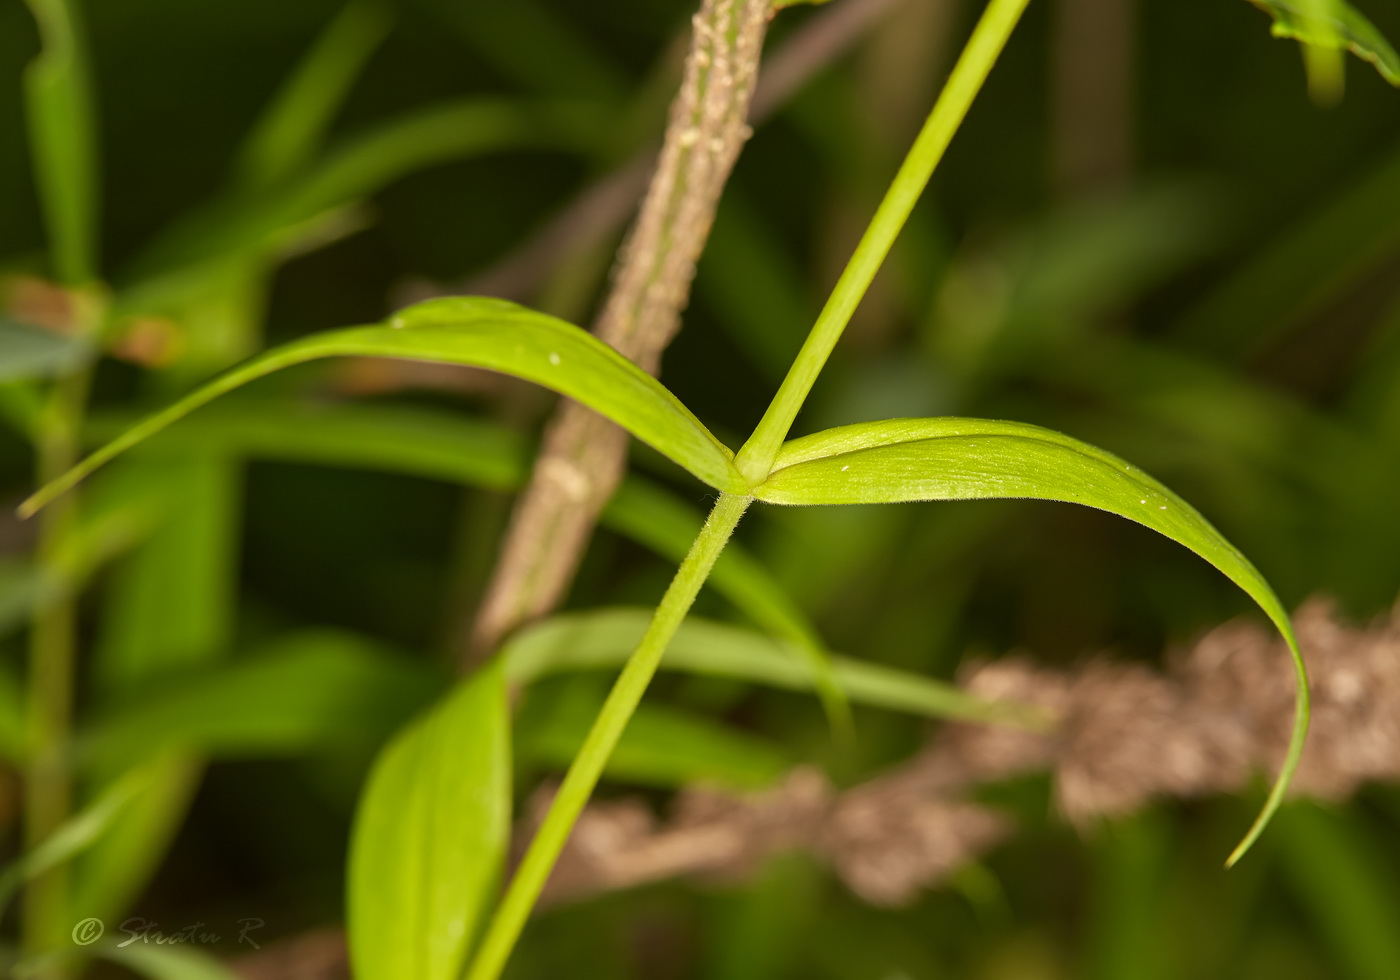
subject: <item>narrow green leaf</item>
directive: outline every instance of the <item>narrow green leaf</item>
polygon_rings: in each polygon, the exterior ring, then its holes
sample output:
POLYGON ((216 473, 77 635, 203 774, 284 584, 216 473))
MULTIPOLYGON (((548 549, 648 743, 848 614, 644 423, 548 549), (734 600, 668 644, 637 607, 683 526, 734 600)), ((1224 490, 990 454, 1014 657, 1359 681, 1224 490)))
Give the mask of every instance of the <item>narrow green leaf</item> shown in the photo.
POLYGON ((1281 803, 1302 751, 1308 725, 1308 688, 1306 671, 1286 610, 1254 566, 1189 504, 1140 470, 1109 453, 1056 432, 1022 423, 957 418, 901 419, 839 427, 792 441, 782 447, 769 480, 754 490, 756 499, 779 504, 805 505, 1004 498, 1032 498, 1083 504, 1128 518, 1175 540, 1211 563, 1254 599, 1283 635, 1293 653, 1297 682, 1295 723, 1286 758, 1263 811, 1228 863, 1233 863, 1251 845, 1281 803))
MULTIPOLYGON (((218 958, 188 944, 158 945, 148 942, 134 942, 130 945, 120 945, 120 933, 116 941, 104 944, 98 950, 100 956, 150 980, 239 980, 243 975, 235 972, 218 958)), ((230 942, 236 942, 236 936, 228 936, 230 942)), ((243 952, 251 952, 251 947, 244 946, 243 952)))
MULTIPOLYGON (((793 765, 788 755, 770 741, 671 706, 642 703, 638 707, 607 763, 606 775, 613 779, 671 788, 703 783, 755 790, 772 784, 793 765)), ((561 698, 529 698, 516 722, 514 747, 517 766, 566 767, 577 754, 603 704, 603 694, 587 685, 581 689, 572 688, 561 698)))
POLYGON ((116 815, 111 825, 75 863, 70 904, 75 920, 91 916, 111 920, 124 914, 141 893, 170 850, 199 787, 204 768, 202 760, 178 751, 157 754, 140 764, 151 773, 145 788, 116 815))
POLYGON ((131 769, 111 785, 83 810, 69 818, 42 842, 26 852, 0 872, 0 909, 5 906, 24 882, 66 862, 93 845, 112 825, 116 819, 151 782, 154 770, 147 766, 131 769))
MULTIPOLYGON (((267 459, 401 474, 503 491, 518 489, 528 475, 532 455, 530 442, 519 431, 458 412, 424 407, 357 402, 328 402, 252 396, 235 396, 204 409, 158 437, 151 445, 172 456, 202 449, 240 458, 267 459)), ((125 412, 119 415, 94 415, 87 436, 87 444, 97 446, 121 434, 139 417, 125 412)))
POLYGON ((387 35, 392 20, 387 9, 375 0, 351 0, 331 23, 262 116, 242 151, 236 168, 240 184, 248 188, 266 185, 287 176, 308 161, 319 145, 330 122, 366 62, 387 35))
MULTIPOLYGON (((529 447, 519 433, 494 424, 441 411, 397 406, 299 403, 277 400, 258 403, 245 401, 213 407, 160 438, 167 451, 200 451, 385 470, 503 490, 518 489, 528 473, 529 447)), ((837 731, 849 728, 849 710, 840 687, 831 677, 825 648, 817 630, 779 583, 739 544, 731 544, 717 561, 708 583, 765 630, 798 645, 816 677, 825 708, 837 731)), ((602 514, 602 523, 670 560, 682 560, 703 523, 703 515, 665 488, 634 474, 627 476, 602 514)), ((128 423, 98 419, 95 432, 118 434, 128 423)))
POLYGON ((168 745, 218 756, 284 755, 348 741, 383 738, 427 702, 441 685, 436 677, 412 662, 389 655, 353 635, 312 630, 284 637, 252 655, 192 672, 123 699, 117 707, 94 720, 79 738, 79 755, 90 767, 109 768, 168 745))
POLYGON ((49 235, 55 276, 68 285, 83 285, 95 275, 97 243, 97 148, 88 65, 77 7, 73 0, 27 0, 41 31, 43 50, 27 68, 25 80, 31 148, 49 235))
POLYGON ((1375 26, 1345 0, 1327 0, 1331 16, 1325 16, 1298 0, 1249 0, 1273 18, 1272 34, 1277 37, 1294 39, 1304 44, 1335 50, 1345 49, 1373 65, 1390 84, 1400 86, 1400 56, 1375 26))
MULTIPOLYGON (((531 454, 527 442, 514 430, 454 413, 402 406, 302 403, 279 400, 238 401, 210 408, 159 438, 166 451, 201 451, 383 470, 503 490, 516 490, 526 478, 531 454)), ((731 543, 719 558, 707 583, 761 627, 801 647, 818 680, 826 709, 838 729, 849 724, 841 690, 831 679, 819 632, 780 584, 739 544, 731 543)), ((682 560, 703 523, 703 514, 662 486, 635 474, 627 476, 601 515, 602 523, 670 560, 682 560)), ((110 438, 130 424, 124 419, 98 418, 93 430, 110 438)))
POLYGON ((279 250, 294 230, 319 216, 362 199, 401 177, 440 163, 518 148, 569 149, 587 143, 594 116, 578 106, 537 106, 502 100, 474 98, 433 106, 385 123, 328 151, 323 159, 263 192, 228 196, 176 224, 136 260, 129 275, 144 289, 152 288, 148 280, 209 261, 248 257, 279 250))
MULTIPOLYGON (((515 430, 453 412, 415 407, 349 403, 317 403, 248 398, 212 406, 158 437, 163 450, 172 453, 200 449, 256 458, 360 468, 418 476, 505 491, 518 489, 527 477, 532 453, 528 442, 515 430)), ((682 560, 703 523, 704 514, 670 490, 638 474, 629 474, 603 512, 601 523, 670 560, 682 560)), ((821 648, 817 632, 795 601, 741 544, 731 542, 720 556, 707 582, 759 625, 779 636, 821 648)), ((97 416, 91 430, 99 443, 118 435, 132 423, 129 416, 97 416)))
MULTIPOLYGON (((552 617, 518 632, 501 651, 507 675, 512 684, 527 684, 542 676, 562 671, 611 669, 626 661, 645 633, 651 616, 649 610, 620 608, 552 617)), ((799 647, 754 631, 690 616, 681 624, 661 661, 660 669, 746 681, 787 690, 814 691, 814 679, 799 647)), ((848 698, 857 703, 937 718, 951 718, 1031 728, 1043 726, 1047 720, 1030 708, 978 699, 953 686, 898 669, 840 656, 831 656, 832 674, 848 698)))
POLYGON ((149 417, 24 502, 20 511, 28 516, 104 463, 222 394, 287 366, 335 356, 372 356, 468 365, 507 373, 534 382, 580 402, 606 416, 707 483, 722 490, 746 493, 748 486, 734 468, 732 454, 660 383, 583 329, 498 299, 452 298, 421 303, 391 318, 387 325, 351 328, 314 335, 270 350, 221 376, 168 408, 149 417))
POLYGON ((480 671, 392 741, 378 758, 361 799, 354 828, 349 865, 348 916, 351 956, 357 980, 456 980, 502 869, 509 841, 511 778, 508 706, 503 672, 497 664, 480 671))

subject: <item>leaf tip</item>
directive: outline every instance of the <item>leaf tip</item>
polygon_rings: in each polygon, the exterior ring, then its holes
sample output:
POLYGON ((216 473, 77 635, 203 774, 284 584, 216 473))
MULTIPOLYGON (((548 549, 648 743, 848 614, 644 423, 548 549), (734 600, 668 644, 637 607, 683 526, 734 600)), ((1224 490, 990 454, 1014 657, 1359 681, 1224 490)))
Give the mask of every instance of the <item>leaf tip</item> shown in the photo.
POLYGON ((1301 761, 1310 722, 1310 686, 1306 666, 1291 627, 1286 619, 1278 624, 1294 660, 1296 684, 1295 707, 1293 728, 1283 764, 1263 808, 1243 839, 1226 860, 1225 868, 1230 869, 1251 849, 1282 805, 1289 787, 1301 761))
POLYGON ((21 502, 17 507, 15 512, 21 520, 27 520, 34 516, 46 503, 42 490, 33 494, 21 502))
POLYGON ((1259 835, 1252 829, 1250 834, 1238 844, 1225 861, 1223 866, 1224 870, 1231 870, 1250 849, 1259 835))
POLYGON ((17 506, 16 513, 20 518, 26 520, 32 517, 54 500, 75 486, 89 470, 83 463, 40 487, 17 506))

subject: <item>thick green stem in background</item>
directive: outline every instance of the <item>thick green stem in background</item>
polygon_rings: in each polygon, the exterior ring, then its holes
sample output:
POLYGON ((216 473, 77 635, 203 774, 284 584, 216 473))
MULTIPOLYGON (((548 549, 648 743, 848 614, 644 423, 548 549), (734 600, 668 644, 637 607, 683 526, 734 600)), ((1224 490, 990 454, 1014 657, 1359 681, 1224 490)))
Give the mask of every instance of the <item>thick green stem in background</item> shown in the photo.
MULTIPOLYGON (((42 50, 26 71, 26 108, 36 177, 45 214, 53 273, 73 291, 75 329, 81 336, 95 337, 102 323, 102 304, 88 287, 97 267, 97 199, 96 154, 91 94, 78 11, 68 0, 27 0, 41 34, 42 50)), ((65 821, 71 808, 72 784, 69 756, 76 635, 76 600, 64 573, 62 556, 77 515, 77 499, 69 498, 44 517, 40 526, 37 558, 40 574, 57 592, 35 612, 30 638, 25 771, 25 846, 33 848, 65 821)), ((74 465, 91 375, 87 365, 56 380, 38 423, 35 442, 38 476, 46 482, 74 465)), ((69 914, 65 870, 55 869, 35 879, 26 890, 22 916, 23 944, 26 954, 61 948, 69 914)), ((64 966, 45 968, 44 977, 62 977, 64 966)))
MULTIPOLYGON (((76 597, 64 569, 64 553, 77 517, 78 497, 71 494, 43 515, 38 534, 37 561, 42 578, 54 585, 55 593, 36 609, 30 635, 27 704, 27 738, 25 788, 25 847, 32 849, 44 841, 68 818, 72 805, 72 772, 69 764, 77 632, 76 597)), ((91 376, 89 367, 57 380, 39 423, 36 442, 39 479, 47 482, 76 463, 82 422, 91 376)), ((62 941, 69 915, 66 869, 59 866, 34 879, 26 889, 23 907, 23 945, 27 954, 50 952, 62 941)), ((82 330, 89 333, 100 317, 91 308, 83 316, 82 330)))
MULTIPOLYGON (((40 186, 56 276, 70 287, 82 287, 91 280, 96 264, 96 172, 90 92, 76 11, 63 0, 28 0, 42 35, 43 49, 26 74, 27 111, 37 179, 40 186)), ((60 558, 76 518, 77 499, 70 498, 45 515, 39 529, 37 559, 41 576, 56 585, 57 593, 37 610, 31 627, 28 689, 24 844, 32 848, 44 840, 68 817, 72 800, 71 774, 67 759, 71 724, 76 633, 76 600, 64 578, 60 558)), ((41 481, 47 481, 74 465, 91 372, 85 366, 55 382, 36 431, 37 470, 41 481)), ((30 954, 50 951, 62 942, 68 913, 66 873, 60 868, 37 877, 26 890, 22 913, 23 947, 30 954)), ((75 292, 77 330, 92 336, 102 317, 92 296, 75 292)), ((62 967, 55 967, 47 976, 61 976, 62 967)))
POLYGON ((736 465, 751 485, 757 486, 768 476, 777 453, 822 368, 889 251, 1030 0, 991 0, 926 122, 777 393, 755 431, 736 456, 736 465))
POLYGON ((685 617, 720 554, 752 498, 724 494, 720 498, 663 597, 643 639, 622 670, 517 871, 488 928, 466 980, 494 980, 501 974, 517 939, 562 850, 577 819, 595 788, 607 761, 657 669, 666 648, 685 617))

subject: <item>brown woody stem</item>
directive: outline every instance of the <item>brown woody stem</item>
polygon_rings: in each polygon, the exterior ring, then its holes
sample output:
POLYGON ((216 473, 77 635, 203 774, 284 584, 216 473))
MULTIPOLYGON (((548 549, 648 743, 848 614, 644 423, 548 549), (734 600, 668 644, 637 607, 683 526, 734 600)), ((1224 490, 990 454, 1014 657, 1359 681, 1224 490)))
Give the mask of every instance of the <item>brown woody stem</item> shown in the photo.
MULTIPOLYGON (((709 234, 719 197, 750 131, 747 121, 772 0, 705 0, 693 20, 693 33, 681 88, 673 103, 662 151, 641 210, 623 251, 610 294, 593 332, 650 373, 657 373, 662 353, 679 328, 700 253, 709 234)), ((468 667, 490 656, 502 639, 518 626, 553 609, 570 585, 600 512, 622 478, 628 440, 622 430, 574 402, 563 402, 550 423, 531 479, 514 512, 501 555, 478 616, 463 663, 468 667)))

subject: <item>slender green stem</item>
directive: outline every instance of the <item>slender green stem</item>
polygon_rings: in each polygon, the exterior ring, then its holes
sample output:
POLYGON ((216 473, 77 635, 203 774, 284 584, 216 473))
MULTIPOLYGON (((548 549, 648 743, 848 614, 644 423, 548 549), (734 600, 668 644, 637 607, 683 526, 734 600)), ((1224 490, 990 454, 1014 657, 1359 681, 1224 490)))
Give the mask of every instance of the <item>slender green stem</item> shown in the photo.
MULTIPOLYGON (((1009 37, 1028 0, 991 0, 935 107, 769 409, 735 461, 752 486, 766 480, 778 450, 806 396, 1009 37)), ((644 638, 625 666, 514 877, 486 933, 466 980, 497 980, 575 822, 597 782, 607 760, 652 677, 667 646, 751 499, 723 494, 659 606, 644 638)))
POLYGON ((754 433, 738 453, 735 463, 753 487, 768 477, 774 459, 806 397, 983 84, 1029 0, 990 0, 937 102, 858 245, 796 359, 754 433))
POLYGON ((606 763, 658 667, 664 652, 752 498, 722 494, 662 599, 641 642, 621 672, 516 873, 489 926, 466 980, 495 980, 501 974, 518 937, 606 763))

